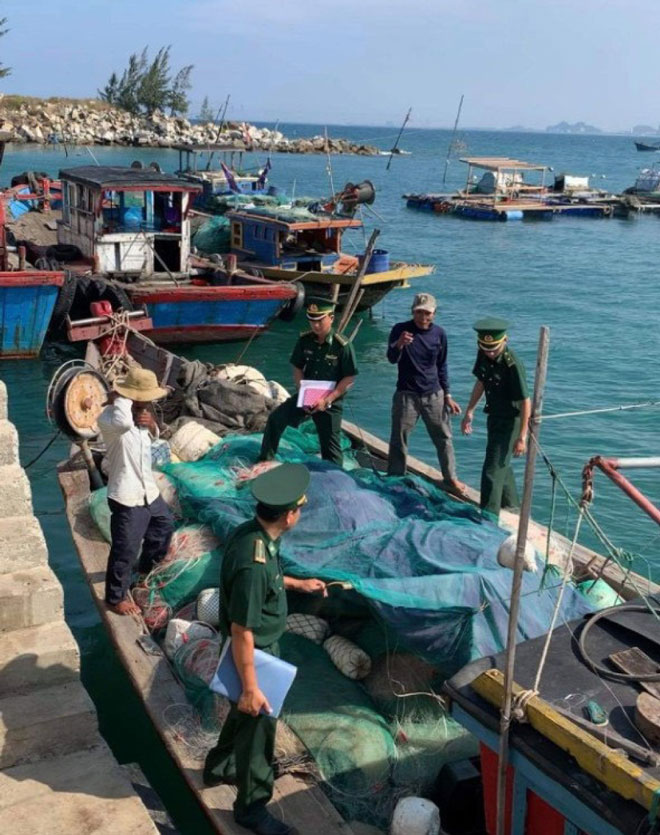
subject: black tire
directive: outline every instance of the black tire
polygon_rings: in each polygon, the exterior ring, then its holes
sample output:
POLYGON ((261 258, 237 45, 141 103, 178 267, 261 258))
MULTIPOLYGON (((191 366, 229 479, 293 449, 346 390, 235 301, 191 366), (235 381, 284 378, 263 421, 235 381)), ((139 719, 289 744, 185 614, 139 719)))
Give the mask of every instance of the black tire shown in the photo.
POLYGON ((292 321, 297 315, 303 307, 305 300, 305 289, 302 283, 298 282, 292 282, 297 288, 297 295, 286 303, 280 311, 278 315, 278 318, 286 322, 292 321))
POLYGON ((48 247, 46 251, 46 257, 60 262, 61 263, 65 263, 77 260, 82 257, 81 251, 77 246, 70 244, 56 244, 48 247))
POLYGON ((57 300, 55 304, 48 329, 48 334, 52 338, 65 334, 65 318, 72 306, 76 292, 76 285, 77 279, 70 274, 66 274, 64 283, 60 289, 57 300))
POLYGON ((109 283, 105 279, 86 276, 76 276, 68 274, 64 284, 60 291, 51 320, 49 331, 51 338, 64 338, 66 334, 66 315, 70 316, 72 320, 90 317, 90 303, 97 301, 109 301, 115 311, 121 309, 131 312, 134 308, 129 297, 124 290, 109 283))

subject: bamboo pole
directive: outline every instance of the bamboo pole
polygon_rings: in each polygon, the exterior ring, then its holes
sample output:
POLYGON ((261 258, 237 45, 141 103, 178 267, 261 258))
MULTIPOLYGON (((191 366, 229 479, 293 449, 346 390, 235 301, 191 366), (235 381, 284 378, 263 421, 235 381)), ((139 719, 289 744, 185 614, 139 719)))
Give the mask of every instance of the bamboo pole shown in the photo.
POLYGON ((361 286, 376 240, 380 233, 380 230, 374 228, 368 241, 363 260, 355 280, 351 287, 351 289, 338 326, 336 332, 341 334, 347 325, 355 311, 359 300, 358 296, 361 286))
POLYGON ((535 380, 532 409, 530 417, 529 434, 522 500, 520 512, 515 560, 513 573, 508 626, 504 683, 504 705, 501 711, 499 757, 497 792, 497 822, 496 835, 505 835, 506 782, 508 759, 508 747, 514 677, 517 626, 524 564, 524 553, 531 511, 534 475, 537 446, 535 442, 540 431, 543 397, 547 372, 549 341, 549 329, 543 325, 540 330, 535 373, 535 380))
POLYGON ((444 186, 446 182, 447 171, 451 154, 453 148, 458 126, 463 103, 464 98, 464 94, 462 94, 460 100, 456 116, 451 139, 448 148, 443 174, 442 185, 444 186))
POLYGON ((391 149, 389 158, 386 167, 386 171, 389 171, 394 153, 398 150, 398 145, 406 125, 409 120, 412 109, 412 106, 408 110, 395 142, 391 149))

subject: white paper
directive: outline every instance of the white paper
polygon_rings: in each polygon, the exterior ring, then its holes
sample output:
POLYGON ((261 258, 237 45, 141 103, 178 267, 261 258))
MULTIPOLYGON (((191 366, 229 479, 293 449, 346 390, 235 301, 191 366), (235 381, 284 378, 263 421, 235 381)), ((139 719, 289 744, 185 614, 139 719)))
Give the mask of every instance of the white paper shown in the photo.
POLYGON ((306 396, 306 392, 310 392, 307 396, 307 408, 311 408, 322 397, 328 394, 336 388, 336 382, 323 380, 301 380, 300 387, 298 393, 297 408, 305 408, 306 396), (320 396, 314 398, 314 404, 310 404, 309 398, 312 392, 321 392, 320 396))

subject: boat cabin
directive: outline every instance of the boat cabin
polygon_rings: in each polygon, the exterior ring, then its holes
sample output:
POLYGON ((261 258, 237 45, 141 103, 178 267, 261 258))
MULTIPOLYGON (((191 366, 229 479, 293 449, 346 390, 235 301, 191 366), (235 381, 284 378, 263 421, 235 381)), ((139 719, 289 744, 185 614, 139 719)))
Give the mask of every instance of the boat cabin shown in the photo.
POLYGON ((267 175, 270 168, 269 161, 263 168, 255 169, 252 173, 243 170, 243 153, 246 149, 245 145, 214 145, 201 148, 194 146, 183 145, 173 147, 179 153, 179 164, 176 174, 186 181, 200 185, 203 190, 195 202, 202 205, 210 198, 216 195, 237 193, 248 194, 265 192, 267 185, 267 175))
POLYGON ((101 274, 133 274, 145 276, 162 273, 171 275, 187 273, 190 250, 190 227, 188 216, 192 197, 201 190, 199 186, 150 169, 97 166, 84 166, 60 171, 62 187, 62 218, 58 225, 58 243, 77 246, 85 258, 93 260, 95 270, 101 274))
POLYGON ((321 272, 331 271, 342 256, 342 235, 346 229, 361 228, 363 223, 357 219, 327 215, 315 215, 305 209, 269 209, 265 207, 253 210, 228 212, 231 227, 230 250, 242 261, 254 261, 269 266, 275 266, 285 269, 321 272))
POLYGON ((465 194, 483 195, 508 198, 521 196, 526 193, 533 194, 545 189, 545 173, 549 168, 544 165, 539 165, 505 157, 470 157, 459 160, 468 165, 465 194), (532 184, 526 183, 524 179, 525 173, 535 172, 540 175, 540 183, 532 184), (475 183, 476 178, 475 169, 483 172, 481 178, 475 183))

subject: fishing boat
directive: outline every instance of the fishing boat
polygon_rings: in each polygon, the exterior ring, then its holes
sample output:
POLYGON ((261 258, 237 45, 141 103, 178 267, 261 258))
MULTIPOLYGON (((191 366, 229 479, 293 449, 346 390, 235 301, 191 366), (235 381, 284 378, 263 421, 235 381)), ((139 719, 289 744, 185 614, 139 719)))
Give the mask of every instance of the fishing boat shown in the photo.
POLYGON ((615 197, 600 189, 589 188, 587 179, 563 174, 556 177, 552 186, 545 183, 548 166, 504 157, 467 157, 459 160, 467 165, 467 176, 464 188, 454 193, 412 193, 403 195, 409 208, 456 216, 466 219, 486 221, 550 220, 559 215, 569 215, 583 217, 611 217, 614 212, 615 197), (536 175, 535 183, 524 178, 536 175), (483 172, 478 180, 476 172, 483 172))
MULTIPOLYGON (((21 216, 11 228, 15 235, 24 236, 37 265, 61 269, 62 261, 69 275, 53 315, 53 333, 62 333, 68 315, 89 316, 89 302, 107 301, 126 310, 145 309, 152 322, 151 338, 164 344, 227 341, 250 338, 265 331, 277 315, 293 318, 303 302, 303 291, 297 284, 269 281, 243 273, 232 264, 225 268, 221 261, 212 263, 191 255, 189 213, 193 196, 202 192, 201 185, 163 174, 155 169, 84 166, 61 171, 62 211, 56 213, 48 203, 48 195, 41 194, 41 210, 21 216), (38 220, 40 237, 30 244, 29 231, 25 231, 26 220, 38 220)), ((16 200, 14 191, 8 199, 16 200)), ((19 195, 26 200, 32 195, 19 195)))
POLYGON ((635 146, 638 151, 649 152, 656 151, 660 150, 660 145, 653 145, 646 143, 635 141, 635 146))
POLYGON ((282 281, 300 281, 314 294, 332 296, 340 306, 345 304, 359 276, 361 297, 357 310, 368 310, 380 301, 393 289, 408 287, 411 279, 429 275, 434 271, 434 266, 390 261, 389 251, 379 249, 373 250, 364 265, 364 257, 347 253, 343 248, 344 233, 362 230, 363 221, 353 216, 346 216, 325 210, 319 205, 317 212, 304 207, 269 207, 265 206, 229 212, 227 216, 230 223, 230 251, 237 256, 240 267, 250 271, 255 270, 266 278, 282 281))
POLYGON ((248 148, 242 143, 238 145, 213 145, 202 148, 198 146, 183 145, 173 146, 179 156, 177 176, 187 182, 201 186, 202 191, 194 196, 193 207, 212 212, 219 196, 236 194, 247 195, 258 195, 266 193, 269 172, 271 168, 270 159, 254 173, 243 170, 243 154, 248 148), (218 163, 213 165, 216 157, 218 163))
MULTIPOLYGON (((477 750, 475 738, 461 733, 434 697, 432 670, 457 668, 481 646, 502 650, 511 572, 497 565, 487 550, 509 533, 480 518, 470 502, 479 497, 469 490, 467 502, 444 496, 436 488, 442 474, 417 459, 409 458, 409 480, 383 481, 378 474, 387 456, 387 444, 355 425, 344 421, 343 428, 358 465, 363 467, 352 476, 306 454, 294 442, 286 453, 306 462, 313 474, 308 519, 325 524, 325 535, 314 525, 283 551, 286 568, 292 573, 319 575, 338 586, 326 603, 334 609, 333 630, 347 630, 357 645, 370 646, 380 685, 395 704, 396 722, 388 732, 386 719, 373 712, 374 678, 354 687, 333 670, 322 649, 301 635, 285 633, 282 653, 299 667, 298 709, 285 714, 285 721, 311 752, 317 765, 289 766, 276 782, 275 809, 301 832, 353 832, 353 823, 389 808, 412 785, 426 785, 448 816, 461 800, 461 775, 477 750), (419 697, 432 707, 433 724, 409 717, 406 707, 419 697), (401 654, 421 656, 415 675, 403 688, 401 654), (337 489, 344 498, 336 506, 353 518, 348 535, 344 518, 321 511, 322 502, 333 504, 337 489), (369 507, 377 507, 378 524, 369 522, 369 507), (422 561, 413 571, 409 562, 417 553, 422 561), (323 544, 330 530, 334 544, 330 550, 323 544), (329 800, 344 812, 344 821, 329 800)), ((144 653, 143 625, 107 611, 103 603, 103 577, 109 549, 93 520, 92 510, 105 507, 104 495, 90 500, 89 476, 78 459, 61 466, 59 475, 75 544, 94 597, 113 642, 168 749, 218 833, 240 833, 230 814, 235 792, 228 785, 206 790, 201 783, 202 756, 191 746, 180 705, 185 704, 186 664, 175 663, 177 677, 162 652, 144 653)), ((243 469, 258 449, 260 438, 229 434, 200 461, 165 469, 171 483, 220 538, 245 515, 243 469)), ((540 553, 549 552, 560 567, 569 555, 576 579, 606 580, 622 598, 659 591, 655 585, 532 521, 527 535, 540 553)), ((540 592, 538 578, 525 577, 520 633, 541 640, 558 599, 556 582, 540 592)), ((155 370, 162 384, 177 382, 175 367, 146 349, 139 355, 142 364, 155 370)), ((572 622, 571 611, 593 611, 571 584, 559 609, 572 622)), ((520 520, 516 513, 502 512, 501 524, 516 531, 520 520)), ((162 593, 169 583, 165 574, 158 574, 158 588, 162 593)), ((328 618, 327 610, 315 605, 311 612, 328 618)), ((183 574, 180 563, 170 573, 179 580, 183 574)), ((612 832, 620 830, 584 828, 584 832, 612 832)), ((529 833, 564 831, 535 828, 529 833)), ((564 648, 558 656, 563 662, 570 650, 564 648)), ((465 725, 463 713, 453 713, 465 725)))

